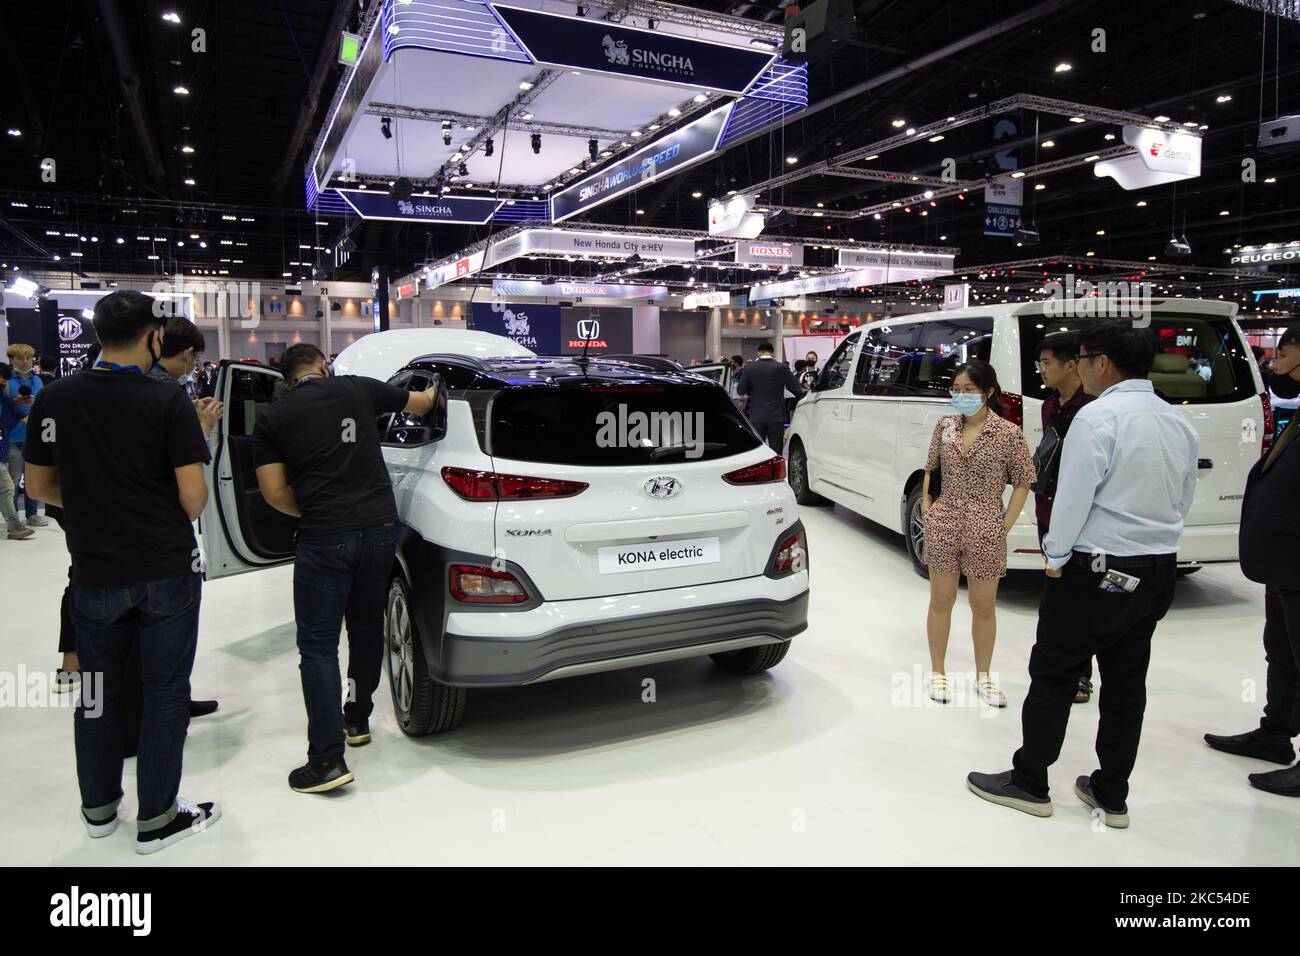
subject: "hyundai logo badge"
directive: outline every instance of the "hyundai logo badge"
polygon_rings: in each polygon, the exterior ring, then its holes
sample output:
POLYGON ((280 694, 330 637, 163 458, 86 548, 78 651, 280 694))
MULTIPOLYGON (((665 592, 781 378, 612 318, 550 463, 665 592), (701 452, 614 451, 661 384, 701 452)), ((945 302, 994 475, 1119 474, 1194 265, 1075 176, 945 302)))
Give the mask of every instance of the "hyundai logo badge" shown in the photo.
POLYGON ((650 498, 663 499, 674 497, 682 491, 682 484, 678 479, 668 476, 656 476, 646 480, 643 484, 643 490, 650 498))
POLYGON ((577 327, 578 338, 581 339, 591 341, 599 338, 599 332, 600 328, 598 320, 592 319, 578 320, 577 327))

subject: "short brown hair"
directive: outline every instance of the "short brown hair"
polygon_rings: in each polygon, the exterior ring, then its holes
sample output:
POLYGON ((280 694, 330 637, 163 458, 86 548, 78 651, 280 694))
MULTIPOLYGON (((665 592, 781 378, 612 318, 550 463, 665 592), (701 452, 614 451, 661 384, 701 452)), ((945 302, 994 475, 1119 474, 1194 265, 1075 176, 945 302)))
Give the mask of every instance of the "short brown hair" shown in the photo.
POLYGON ((16 343, 8 346, 6 353, 11 360, 15 358, 34 358, 35 354, 35 350, 32 346, 20 343, 16 343))

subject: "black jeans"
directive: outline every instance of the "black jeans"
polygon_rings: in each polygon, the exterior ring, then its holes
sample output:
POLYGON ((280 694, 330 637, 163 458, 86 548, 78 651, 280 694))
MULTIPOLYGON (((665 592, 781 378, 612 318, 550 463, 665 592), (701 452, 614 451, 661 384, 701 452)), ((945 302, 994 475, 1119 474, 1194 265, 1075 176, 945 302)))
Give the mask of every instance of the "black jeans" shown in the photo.
POLYGON ((1268 585, 1265 591, 1266 620, 1263 638, 1267 662, 1267 698, 1260 730, 1290 739, 1300 735, 1300 625, 1300 591, 1284 590, 1268 585))
MULTIPOLYGON (((143 694, 139 641, 132 641, 125 661, 122 690, 120 699, 121 711, 120 725, 122 730, 123 752, 126 757, 132 757, 137 755, 142 720, 143 694)), ((75 627, 72 617, 72 585, 68 584, 63 593, 60 611, 60 629, 58 649, 60 653, 73 653, 77 651, 75 627)))
POLYGON ((1102 683, 1096 749, 1100 767, 1091 777, 1093 793, 1103 806, 1116 810, 1126 805, 1129 778, 1136 761, 1146 701, 1146 679, 1153 633, 1173 601, 1177 566, 1171 556, 1166 563, 1141 567, 1129 565, 1121 558, 1110 559, 1109 566, 1142 579, 1134 593, 1111 593, 1097 588, 1103 574, 1071 560, 1060 578, 1049 578, 1042 598, 1036 640, 1029 663, 1031 685, 1022 709, 1023 744, 1014 757, 1014 783, 1035 796, 1048 797, 1048 768, 1059 758, 1078 681, 1086 660, 1096 655, 1102 683))
POLYGON ((765 443, 778 454, 782 453, 784 444, 784 422, 751 422, 754 428, 765 443))
POLYGON ((388 583, 394 563, 398 529, 395 525, 358 531, 298 535, 294 579, 294 597, 302 688, 308 717, 309 761, 320 763, 344 753, 343 715, 356 720, 367 719, 373 709, 372 696, 379 683, 383 650, 382 624, 388 583), (340 629, 346 619, 349 651, 349 689, 345 705, 338 658, 340 629))
MULTIPOLYGON (((1093 675, 1093 658, 1090 656, 1085 664, 1081 674, 1081 679, 1091 682, 1093 675)), ((1038 527, 1038 534, 1040 542, 1040 550, 1042 550, 1044 541, 1049 529, 1040 523, 1038 527)), ((1045 580, 1052 580, 1045 577, 1045 580)))
POLYGON ((139 806, 137 825, 141 833, 165 827, 175 817, 185 739, 189 721, 190 678, 196 649, 201 595, 201 575, 186 574, 143 584, 105 588, 72 587, 71 607, 82 674, 80 695, 75 715, 76 761, 83 808, 89 820, 102 822, 112 817, 122 796, 123 744, 132 654, 138 653, 143 690, 143 712, 139 734, 137 776, 139 806))

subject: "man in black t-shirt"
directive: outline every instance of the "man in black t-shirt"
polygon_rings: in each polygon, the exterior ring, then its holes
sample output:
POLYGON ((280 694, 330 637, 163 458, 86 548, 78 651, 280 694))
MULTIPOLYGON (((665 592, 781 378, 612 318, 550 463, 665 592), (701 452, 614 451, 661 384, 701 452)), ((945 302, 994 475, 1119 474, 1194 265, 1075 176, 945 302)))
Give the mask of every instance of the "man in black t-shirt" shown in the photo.
POLYGON ((303 344, 286 349, 280 364, 291 393, 267 406, 255 426, 257 480, 263 497, 273 508, 300 519, 296 542, 294 597, 302 684, 308 719, 308 763, 289 774, 289 786, 297 792, 316 793, 335 789, 354 780, 343 757, 344 742, 354 747, 370 742, 368 721, 382 666, 384 594, 393 564, 398 533, 396 504, 380 447, 377 417, 399 411, 428 416, 437 400, 437 391, 411 392, 362 376, 332 376, 325 357, 315 346, 303 344), (349 699, 340 713, 342 694, 338 657, 339 629, 346 618, 349 650, 349 699))
POLYGON ((137 853, 152 853, 204 829, 220 815, 215 803, 192 804, 178 797, 190 696, 189 680, 196 649, 201 587, 199 556, 191 523, 201 512, 208 494, 203 467, 210 457, 193 406, 181 391, 150 379, 144 374, 159 356, 164 320, 150 296, 122 289, 102 298, 94 309, 94 329, 104 349, 93 370, 58 380, 41 390, 30 412, 26 480, 36 498, 63 508, 63 524, 72 558, 72 616, 83 674, 75 719, 75 741, 83 820, 91 837, 105 837, 116 829, 123 767, 121 703, 132 644, 138 644, 143 680, 143 714, 138 747, 137 853))

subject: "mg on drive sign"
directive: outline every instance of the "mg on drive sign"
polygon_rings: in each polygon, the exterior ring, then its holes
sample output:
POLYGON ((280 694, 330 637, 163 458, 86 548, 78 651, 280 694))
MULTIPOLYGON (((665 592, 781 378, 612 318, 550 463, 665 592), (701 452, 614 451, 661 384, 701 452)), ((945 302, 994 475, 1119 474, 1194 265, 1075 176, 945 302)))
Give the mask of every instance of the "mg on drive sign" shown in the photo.
POLYGON ((734 261, 738 263, 759 264, 771 264, 793 266, 802 266, 804 261, 804 246, 796 244, 740 240, 736 243, 734 261))

